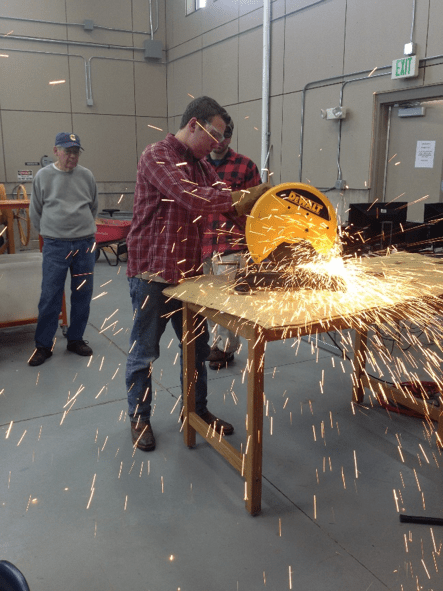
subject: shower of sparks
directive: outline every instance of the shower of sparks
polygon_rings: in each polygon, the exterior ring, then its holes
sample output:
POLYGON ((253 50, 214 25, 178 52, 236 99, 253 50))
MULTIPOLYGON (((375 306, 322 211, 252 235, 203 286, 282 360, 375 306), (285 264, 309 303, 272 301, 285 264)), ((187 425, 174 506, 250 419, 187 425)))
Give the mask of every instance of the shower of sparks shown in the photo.
MULTIPOLYGON (((331 259, 328 263, 318 262, 306 265, 306 269, 315 269, 319 266, 327 282, 329 277, 339 276, 345 283, 346 289, 342 292, 330 292, 326 289, 315 290, 311 292, 303 291, 303 298, 299 297, 299 292, 284 291, 277 294, 272 291, 266 293, 267 302, 263 297, 263 307, 276 308, 283 311, 287 310, 289 315, 293 314, 296 319, 299 312, 304 313, 310 309, 311 304, 324 311, 332 317, 334 313, 332 295, 339 297, 343 303, 351 308, 354 300, 360 297, 374 300, 381 310, 385 303, 387 309, 392 301, 396 302, 395 294, 406 289, 407 297, 414 298, 413 279, 410 275, 403 277, 401 272, 390 275, 390 270, 382 277, 378 277, 360 270, 360 260, 348 261, 331 259), (323 272, 329 263, 332 271, 323 272)), ((376 334, 372 338, 372 348, 384 356, 388 369, 384 367, 377 372, 382 374, 387 371, 391 373, 391 378, 396 384, 400 383, 400 374, 404 370, 396 363, 391 363, 393 368, 389 369, 389 362, 394 358, 384 343, 384 337, 397 338, 399 333, 397 319, 387 313, 382 336, 376 334)), ((418 303, 415 308, 416 318, 420 323, 426 323, 431 315, 425 304, 418 303)), ((413 332, 404 325, 402 338, 427 352, 416 338, 413 332)), ((427 329, 427 333, 433 338, 440 334, 433 320, 427 329)), ((438 356, 432 359, 427 355, 430 373, 433 365, 437 367, 441 360, 438 356)), ((332 473, 331 458, 324 456, 323 461, 323 473, 325 473, 329 462, 329 469, 332 473)), ((86 509, 90 507, 95 490, 95 475, 94 475, 89 499, 86 509)), ((312 353, 318 356, 317 335, 311 341, 312 353)), ((345 341, 347 335, 343 334, 341 337, 349 353, 352 349, 352 340, 345 341)), ((353 450, 355 479, 358 479, 357 455, 353 450)), ((317 520, 317 495, 313 495, 313 502, 314 519, 317 520)), ((398 512, 400 512, 398 491, 394 490, 394 498, 398 512)), ((367 320, 361 319, 361 328, 368 328, 370 323, 370 315, 367 320)), ((305 412, 310 412, 314 416, 314 408, 310 399, 309 406, 305 406, 305 412)), ((79 389, 65 406, 72 405, 80 393, 79 389)), ((322 392, 325 385, 325 375, 323 370, 321 375, 320 388, 322 392)), ((379 363, 376 358, 370 357, 367 362, 374 367, 379 363)), ((419 447, 422 455, 429 465, 429 460, 421 443, 419 447)), ((289 397, 285 391, 283 395, 284 404, 283 409, 288 405, 289 397)), ((325 439, 325 423, 321 420, 321 437, 325 439)), ((292 589, 292 569, 289 565, 289 589, 292 589)), ((400 438, 397 437, 399 453, 404 463, 400 438)), ((293 347, 298 351, 301 339, 294 339, 293 347)), ((344 362, 340 362, 343 373, 347 373, 350 369, 344 366, 344 362)), ((282 524, 279 518, 278 530, 280 538, 282 535, 282 524)), ((330 428, 334 428, 332 413, 329 413, 330 428)), ((422 565, 429 579, 429 572, 423 558, 422 565)), ((251 296, 237 296, 232 304, 236 306, 240 297, 246 298, 251 296)), ((108 388, 104 385, 95 398, 97 398, 108 388)), ((117 309, 104 322, 102 326, 115 316, 117 309)), ((266 416, 269 416, 269 400, 266 400, 266 416)), ((341 472, 344 488, 346 489, 343 466, 341 472)), ((128 495, 125 496, 124 511, 127 511, 128 495)), ((375 391, 375 397, 383 397, 383 392, 375 391)), ((314 440, 317 441, 315 426, 312 425, 314 440)), ((164 479, 161 475, 161 488, 164 493, 164 479)), ((270 429, 272 435, 272 425, 273 417, 270 415, 270 429)), ((418 490, 421 491, 416 472, 415 474, 418 490)), ((6 437, 7 439, 12 428, 11 421, 6 437)), ((139 478, 143 474, 143 461, 139 473, 139 478)), ((122 472, 123 462, 120 463, 119 479, 122 472)), ((32 501, 32 496, 29 496, 27 511, 32 501)), ((437 552, 435 541, 432 533, 432 538, 434 545, 434 551, 437 552)), ((408 542, 405 535, 405 546, 408 553, 408 542)), ((103 451, 108 440, 107 436, 101 450, 103 451)), ((247 486, 245 482, 245 500, 247 500, 247 486)), ((113 380, 120 368, 117 368, 112 378, 113 380)), ((149 462, 146 469, 149 475, 150 469, 149 462)), ((104 360, 103 356, 100 367, 101 372, 104 360)), ((24 439, 24 432, 17 446, 24 439)), ((179 402, 178 399, 173 408, 172 413, 179 402)), ((257 297, 258 301, 261 295, 258 291, 257 297)), ((250 367, 246 371, 250 372, 254 368, 250 367)), ((263 577, 266 586, 265 571, 263 577)), ((432 561, 427 560, 428 564, 432 565, 432 561)), ((110 324, 105 330, 114 326, 110 324)), ((335 367, 334 358, 331 365, 335 367)), ((135 467, 133 463, 129 472, 135 467)), ((232 294, 228 291, 227 297, 232 294)), ((317 413, 319 408, 315 406, 317 413)), ((417 378, 412 381, 417 382, 417 378)), ((243 464, 245 458, 243 454, 243 464)), ((174 364, 177 360, 177 354, 174 364)), ((326 422, 326 431, 328 426, 326 422)))
MULTIPOLYGON (((222 313, 231 313, 238 317, 245 317, 250 305, 254 305, 256 322, 266 321, 271 327, 278 320, 278 326, 300 326, 299 333, 311 323, 319 328, 310 337, 312 352, 318 360, 319 350, 317 345, 318 333, 326 333, 331 323, 334 327, 335 338, 341 341, 342 352, 341 369, 345 375, 349 370, 348 359, 354 373, 354 388, 361 387, 371 389, 370 403, 388 404, 391 385, 403 395, 409 404, 419 405, 418 400, 403 385, 408 382, 420 387, 422 378, 406 366, 414 363, 414 357, 407 349, 412 348, 425 357, 423 369, 439 387, 443 386, 440 369, 442 361, 441 331, 439 317, 439 301, 443 272, 438 259, 422 256, 409 266, 405 253, 389 253, 368 258, 344 257, 334 253, 327 257, 312 257, 291 268, 280 268, 280 276, 287 280, 287 288, 282 284, 281 289, 263 288, 243 295, 234 292, 232 284, 219 285, 216 306, 222 313), (369 336, 363 365, 360 351, 353 361, 354 351, 353 332, 340 330, 340 326, 350 327, 369 336), (303 298, 298 289, 291 289, 291 280, 302 270, 305 275, 306 290, 302 282, 303 298), (394 346, 405 351, 403 359, 394 351, 394 346), (416 337, 419 327, 423 332, 423 340, 416 337), (430 350, 429 345, 437 346, 437 352, 430 350)), ((201 291, 201 298, 194 302, 206 307, 206 285, 201 291)), ((242 384, 251 369, 249 362, 242 374, 242 384)), ((429 464, 429 458, 421 447, 419 457, 429 464)), ((321 392, 327 386, 323 373, 320 385, 321 392)), ((288 328, 288 336, 297 337, 297 328, 292 332, 288 328)), ((434 433, 432 423, 428 417, 430 436, 434 433)), ((399 441, 398 452, 403 463, 403 453, 399 441)), ((277 234, 270 221, 270 236, 277 234)), ((426 406, 427 395, 423 393, 421 404, 426 406)), ((355 474, 358 478, 358 467, 354 456, 355 474)), ((316 441, 316 427, 312 425, 313 435, 316 441)), ((294 339, 294 346, 299 346, 300 339, 294 339)), ((354 403, 351 407, 354 415, 356 411, 354 403)), ((343 485, 346 486, 343 472, 343 485)))
POLYGON ((0 54, 0 57, 7 58, 10 56, 7 54, 0 54))
POLYGON ((160 128, 149 124, 148 123, 147 127, 160 131, 164 132, 162 131, 164 130, 160 128))
POLYGON ((57 85, 66 83, 66 80, 53 80, 55 81, 51 81, 50 80, 49 85, 57 85))
POLYGON ((375 68, 368 74, 368 77, 370 77, 374 74, 377 69, 377 67, 373 67, 375 68))

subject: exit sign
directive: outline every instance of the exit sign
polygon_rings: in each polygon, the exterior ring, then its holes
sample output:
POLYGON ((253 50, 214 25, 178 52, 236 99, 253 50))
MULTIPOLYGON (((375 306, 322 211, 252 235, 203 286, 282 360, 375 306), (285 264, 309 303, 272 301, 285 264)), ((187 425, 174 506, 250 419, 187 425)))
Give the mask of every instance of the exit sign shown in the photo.
POLYGON ((402 58, 394 60, 392 63, 392 68, 391 79, 398 79, 418 77, 419 61, 415 55, 413 56, 406 56, 402 58))

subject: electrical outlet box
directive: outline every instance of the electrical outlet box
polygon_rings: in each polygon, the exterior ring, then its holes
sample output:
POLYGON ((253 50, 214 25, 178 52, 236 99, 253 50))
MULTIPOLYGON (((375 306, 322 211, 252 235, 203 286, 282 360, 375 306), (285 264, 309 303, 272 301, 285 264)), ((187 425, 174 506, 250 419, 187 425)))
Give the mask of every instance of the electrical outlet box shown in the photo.
POLYGON ((335 107, 333 108, 329 108, 325 110, 321 109, 321 114, 322 118, 329 120, 346 119, 347 109, 343 107, 335 107))
POLYGON ((345 190, 346 188, 346 181, 344 180, 337 180, 335 184, 335 189, 341 190, 345 190))
POLYGON ((143 45, 144 49, 144 59, 162 59, 163 55, 162 50, 163 49, 161 41, 153 40, 149 39, 144 41, 143 45))

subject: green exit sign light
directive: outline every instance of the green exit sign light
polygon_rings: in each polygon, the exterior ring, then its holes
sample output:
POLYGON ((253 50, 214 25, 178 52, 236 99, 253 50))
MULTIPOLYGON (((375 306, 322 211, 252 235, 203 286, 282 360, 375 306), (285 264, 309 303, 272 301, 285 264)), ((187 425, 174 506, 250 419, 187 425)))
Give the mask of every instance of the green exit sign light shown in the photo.
POLYGON ((399 79, 417 77, 419 68, 419 61, 415 55, 413 56, 406 56, 402 58, 394 60, 392 63, 392 68, 391 79, 399 79))

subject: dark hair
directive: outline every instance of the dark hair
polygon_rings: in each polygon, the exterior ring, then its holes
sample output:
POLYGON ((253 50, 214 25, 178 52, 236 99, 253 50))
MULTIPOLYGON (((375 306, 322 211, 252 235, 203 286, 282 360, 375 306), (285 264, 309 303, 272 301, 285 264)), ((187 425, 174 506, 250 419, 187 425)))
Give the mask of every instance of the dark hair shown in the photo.
POLYGON ((225 132, 224 131, 225 138, 230 137, 232 137, 232 135, 234 127, 234 123, 231 117, 229 115, 229 121, 227 121, 225 120, 226 125, 225 132))
POLYGON ((226 110, 222 107, 213 99, 206 96, 202 96, 191 101, 186 108, 186 109, 182 116, 180 124, 180 129, 184 128, 190 120, 191 118, 195 117, 199 120, 205 120, 210 122, 212 118, 218 115, 223 119, 225 123, 229 123, 230 118, 226 110))

